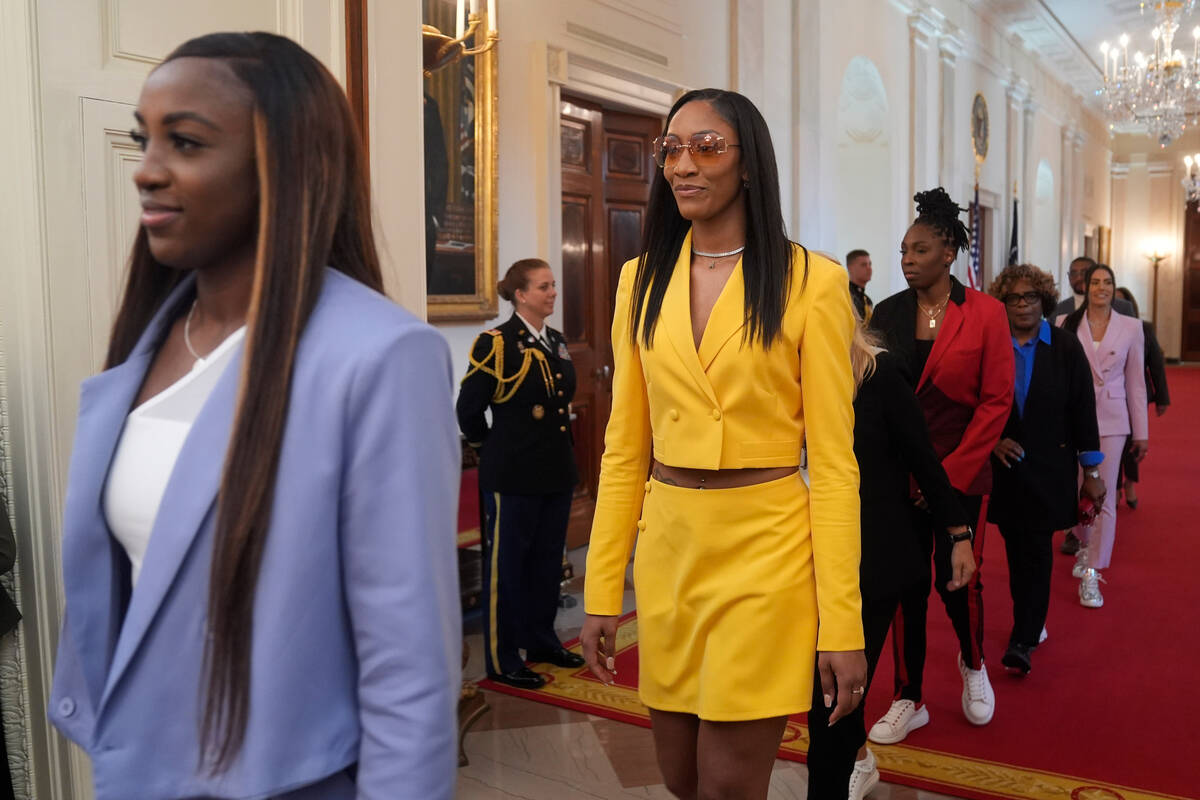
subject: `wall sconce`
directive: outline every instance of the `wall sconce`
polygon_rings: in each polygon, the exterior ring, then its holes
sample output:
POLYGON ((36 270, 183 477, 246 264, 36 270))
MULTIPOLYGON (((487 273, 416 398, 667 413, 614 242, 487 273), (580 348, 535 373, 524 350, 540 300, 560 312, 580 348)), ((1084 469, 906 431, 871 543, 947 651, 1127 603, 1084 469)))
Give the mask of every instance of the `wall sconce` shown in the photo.
POLYGON ((1185 155, 1183 159, 1187 172, 1181 183, 1185 192, 1185 203, 1188 204, 1200 201, 1200 152, 1195 155, 1185 155))
POLYGON ((422 24, 423 54, 423 67, 426 76, 465 57, 481 54, 493 48, 499 40, 497 26, 496 0, 487 0, 487 18, 488 24, 484 44, 474 47, 467 47, 465 42, 475 36, 482 22, 479 12, 480 0, 470 0, 468 13, 466 8, 467 0, 457 0, 455 37, 451 38, 434 26, 422 24), (464 15, 466 19, 466 28, 464 29, 464 15))
POLYGON ((1151 263, 1153 272, 1152 293, 1152 320, 1157 324, 1158 276, 1160 263, 1170 257, 1170 246, 1162 239, 1146 240, 1143 245, 1144 255, 1151 263))

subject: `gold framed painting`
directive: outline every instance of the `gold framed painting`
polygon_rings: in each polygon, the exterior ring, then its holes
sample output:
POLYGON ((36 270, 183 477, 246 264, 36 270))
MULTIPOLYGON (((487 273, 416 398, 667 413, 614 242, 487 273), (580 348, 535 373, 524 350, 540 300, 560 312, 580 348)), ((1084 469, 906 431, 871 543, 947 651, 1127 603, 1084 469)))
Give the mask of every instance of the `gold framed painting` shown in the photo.
MULTIPOLYGON (((425 74, 423 95, 424 125, 425 212, 427 317, 431 321, 492 319, 497 314, 497 191, 496 107, 497 45, 483 53, 465 56, 425 74)), ((423 0, 423 22, 451 36, 455 30, 456 0, 423 0)), ((483 44, 487 25, 486 15, 483 20, 468 48, 483 44)))

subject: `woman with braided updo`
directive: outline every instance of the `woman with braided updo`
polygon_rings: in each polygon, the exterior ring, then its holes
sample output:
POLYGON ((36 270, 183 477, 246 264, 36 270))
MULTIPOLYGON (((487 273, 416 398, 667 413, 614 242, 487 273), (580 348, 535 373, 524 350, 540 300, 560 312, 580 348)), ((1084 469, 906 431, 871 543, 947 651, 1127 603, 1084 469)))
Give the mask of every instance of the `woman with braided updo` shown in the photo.
POLYGON ((528 660, 567 667, 584 665, 581 657, 564 649, 554 631, 561 577, 562 560, 572 495, 577 476, 569 414, 577 380, 564 335, 544 322, 553 312, 557 293, 553 274, 547 262, 532 258, 515 261, 499 284, 499 295, 513 304, 514 313, 508 321, 477 336, 457 402, 458 423, 469 444, 480 451, 479 483, 484 495, 483 582, 488 605, 484 618, 486 671, 491 679, 523 689, 539 689, 546 681, 526 666, 518 648, 525 649, 528 660), (491 409, 490 427, 484 413, 491 409))
MULTIPOLYGON (((1011 405, 1014 388, 1014 355, 1004 306, 993 298, 962 285, 950 272, 957 254, 968 247, 968 232, 959 218, 961 211, 941 187, 915 195, 918 216, 906 233, 901 246, 901 266, 909 288, 877 304, 870 326, 886 335, 888 348, 908 370, 909 378, 925 416, 935 450, 970 519, 978 520, 982 499, 991 485, 990 454, 1001 436, 1011 405)), ((933 558, 936 586, 960 642, 959 670, 963 680, 962 707, 968 722, 985 725, 993 717, 995 700, 983 662, 982 645, 983 603, 978 567, 983 547, 983 531, 952 536, 935 526, 924 498, 913 490, 913 524, 933 558), (966 587, 950 591, 949 582, 971 560, 977 567, 966 587)), ((893 625, 893 652, 896 663, 895 696, 891 709, 870 731, 871 740, 882 744, 902 741, 908 732, 927 723, 930 715, 921 702, 929 580, 925 578, 903 600, 893 625)))

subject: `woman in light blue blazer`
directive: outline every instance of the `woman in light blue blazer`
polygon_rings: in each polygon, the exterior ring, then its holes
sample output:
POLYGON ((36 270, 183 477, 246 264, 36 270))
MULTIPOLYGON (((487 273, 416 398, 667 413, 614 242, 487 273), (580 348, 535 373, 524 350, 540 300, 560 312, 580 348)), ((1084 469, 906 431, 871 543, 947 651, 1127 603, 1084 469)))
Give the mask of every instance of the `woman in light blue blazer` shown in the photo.
POLYGON ((345 96, 325 67, 288 39, 267 34, 214 34, 185 43, 148 77, 139 100, 133 137, 145 154, 135 177, 143 211, 104 372, 84 383, 68 485, 62 546, 66 609, 49 712, 54 725, 91 755, 97 800, 164 800, 206 798, 370 799, 452 798, 461 633, 454 538, 459 462, 448 349, 436 332, 383 297, 361 146, 345 96))

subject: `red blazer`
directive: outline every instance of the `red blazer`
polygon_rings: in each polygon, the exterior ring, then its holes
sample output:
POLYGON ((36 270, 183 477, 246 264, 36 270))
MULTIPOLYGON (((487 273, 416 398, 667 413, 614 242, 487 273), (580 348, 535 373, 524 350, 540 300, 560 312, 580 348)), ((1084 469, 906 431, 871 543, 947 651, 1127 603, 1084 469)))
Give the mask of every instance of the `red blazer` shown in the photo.
MULTIPOLYGON (((1013 347, 1005 309, 998 300, 964 286, 952 277, 950 298, 934 346, 920 376, 908 375, 924 412, 934 447, 953 486, 966 495, 982 495, 991 491, 990 455, 1000 438, 1012 407, 1015 375, 1013 347)), ((889 348, 906 367, 914 362, 917 309, 916 291, 909 288, 877 304, 869 324, 886 335, 889 348)))

